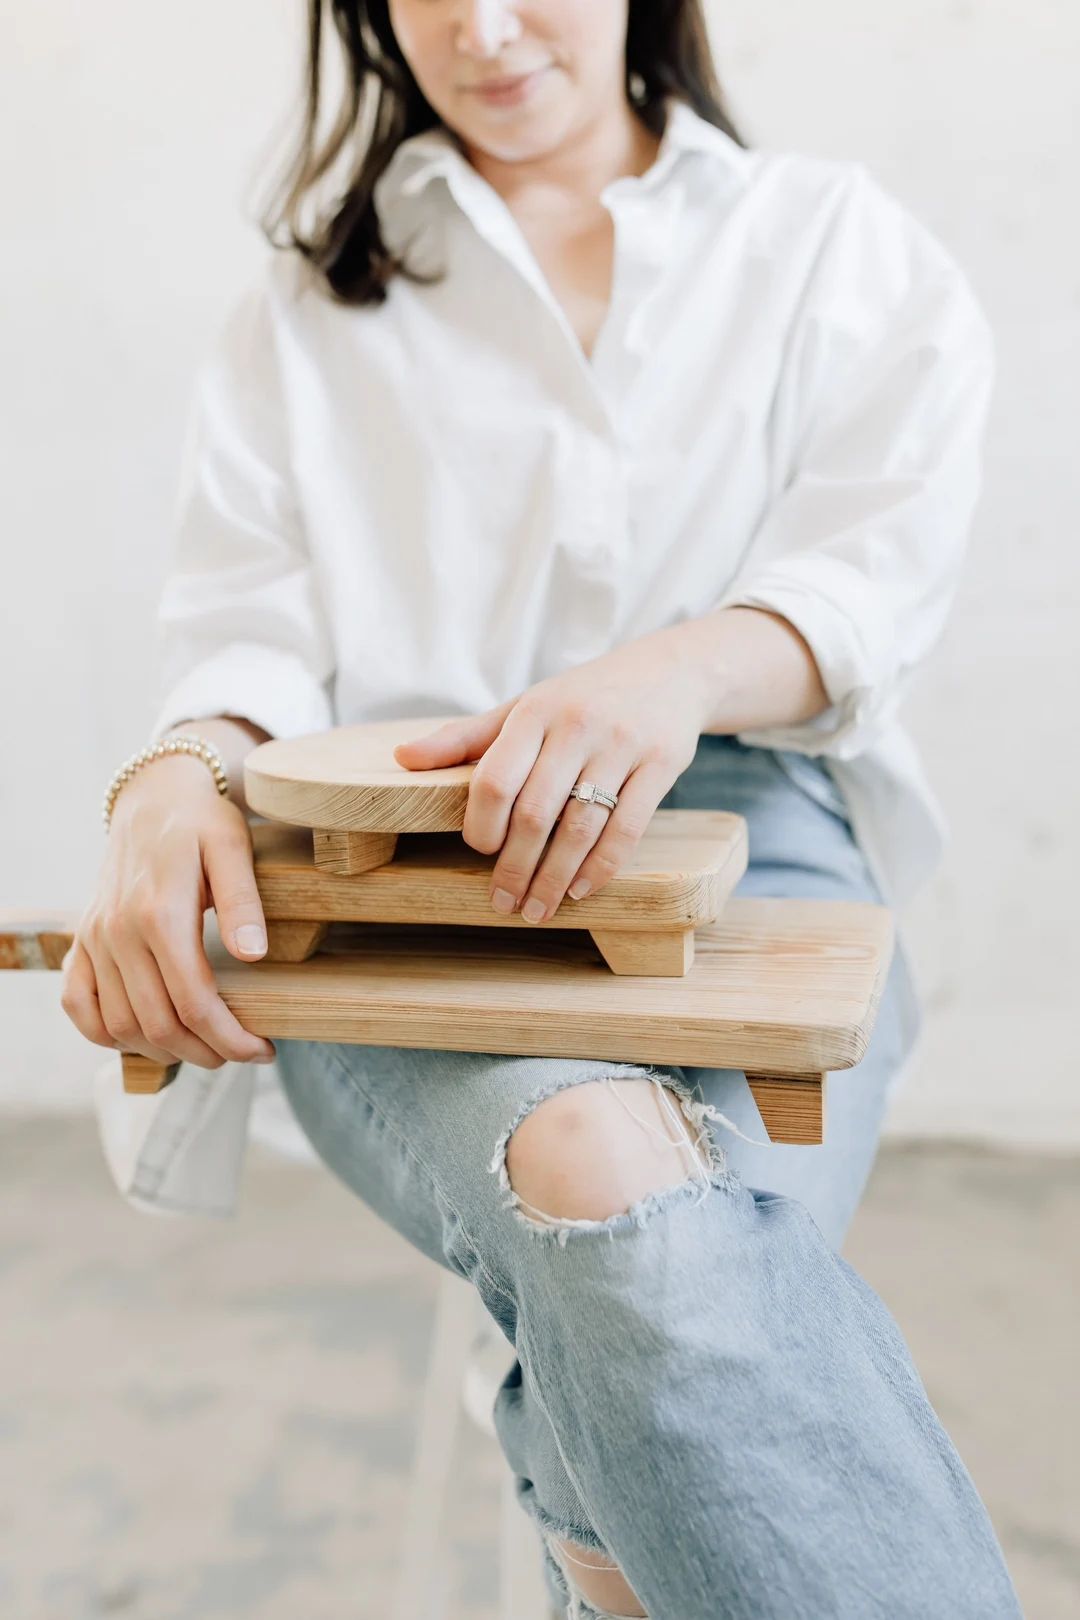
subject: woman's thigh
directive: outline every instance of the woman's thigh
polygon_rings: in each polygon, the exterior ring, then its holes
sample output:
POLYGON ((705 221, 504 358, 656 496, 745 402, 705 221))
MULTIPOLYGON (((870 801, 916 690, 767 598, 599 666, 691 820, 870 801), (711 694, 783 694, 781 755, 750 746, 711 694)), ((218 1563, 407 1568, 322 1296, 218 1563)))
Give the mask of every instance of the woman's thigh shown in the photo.
MULTIPOLYGON (((478 1282, 497 1251, 510 1197, 500 1167, 508 1135, 533 1107, 560 1088, 601 1077, 651 1073, 717 1107, 749 1137, 765 1135, 743 1075, 738 1071, 470 1052, 278 1040, 278 1070, 295 1116, 323 1160, 351 1189, 423 1252, 478 1282)), ((661 807, 728 808, 747 817, 751 860, 737 894, 879 899, 833 786, 816 761, 797 761, 706 734, 693 762, 666 797, 661 807)), ((752 1146, 716 1123, 711 1126, 729 1161, 748 1184, 803 1200, 829 1240, 838 1245, 872 1163, 887 1084, 898 1060, 895 971, 884 993, 870 1049, 857 1069, 829 1077, 826 1142, 818 1147, 752 1146)))
POLYGON ((510 1189, 504 1157, 510 1134, 533 1108, 562 1088, 594 1079, 650 1073, 683 1085, 679 1071, 600 1060, 279 1040, 277 1068, 294 1114, 320 1157, 345 1184, 418 1249, 477 1285, 494 1315, 499 1315, 498 1295, 511 1299, 516 1268, 514 1251, 526 1221, 510 1189))

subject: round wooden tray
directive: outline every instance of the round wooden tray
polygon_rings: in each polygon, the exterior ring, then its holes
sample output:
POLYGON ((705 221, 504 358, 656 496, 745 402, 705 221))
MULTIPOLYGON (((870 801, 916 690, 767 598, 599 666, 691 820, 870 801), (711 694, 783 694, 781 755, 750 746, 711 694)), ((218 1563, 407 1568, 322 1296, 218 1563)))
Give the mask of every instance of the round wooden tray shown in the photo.
POLYGON ((294 739, 275 739, 259 745, 245 759, 244 777, 247 802, 252 811, 269 819, 324 831, 362 831, 404 833, 460 831, 463 826, 474 763, 412 771, 394 761, 392 750, 398 743, 429 733, 453 715, 359 723, 294 739))

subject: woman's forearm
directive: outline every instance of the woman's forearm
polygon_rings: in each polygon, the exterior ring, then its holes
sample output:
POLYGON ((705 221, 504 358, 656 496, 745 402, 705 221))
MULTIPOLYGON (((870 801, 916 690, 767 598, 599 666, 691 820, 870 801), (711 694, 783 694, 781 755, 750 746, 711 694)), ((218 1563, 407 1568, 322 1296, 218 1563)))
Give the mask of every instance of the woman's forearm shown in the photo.
MULTIPOLYGON (((701 732, 726 734, 798 723, 823 711, 830 705, 813 655, 804 638, 787 619, 766 610, 748 607, 727 607, 655 633, 673 642, 700 694, 701 732)), ((229 798, 248 814, 243 777, 243 761, 256 745, 272 735, 242 716, 218 716, 211 718, 182 721, 168 727, 162 735, 201 735, 218 749, 229 777, 229 798)), ((202 760, 180 754, 168 765, 189 774, 192 781, 214 784, 202 760)))
POLYGON ((673 626, 661 633, 676 637, 679 650, 702 685, 703 732, 725 734, 793 724, 809 719, 831 706, 814 657, 802 634, 784 617, 763 609, 736 606, 723 608, 673 626))
MULTIPOLYGON (((165 737, 177 735, 201 736, 219 751, 229 780, 229 799, 247 814, 248 808, 244 791, 243 768, 244 759, 258 743, 269 740, 271 734, 244 718, 231 716, 217 716, 212 718, 182 721, 168 727, 161 735, 165 737)), ((213 779, 202 760, 190 755, 177 755, 168 765, 188 769, 193 782, 205 778, 213 789, 213 779)))

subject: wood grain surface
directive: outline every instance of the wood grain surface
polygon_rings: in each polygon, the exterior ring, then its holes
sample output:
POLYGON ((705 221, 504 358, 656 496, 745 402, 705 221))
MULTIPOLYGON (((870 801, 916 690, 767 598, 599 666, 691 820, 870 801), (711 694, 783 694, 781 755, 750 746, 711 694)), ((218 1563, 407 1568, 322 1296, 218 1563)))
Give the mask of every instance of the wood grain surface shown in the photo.
POLYGON ((427 928, 398 924, 335 924, 317 955, 303 964, 237 962, 215 940, 208 946, 220 994, 246 1028, 268 1037, 559 1056, 603 1057, 632 1062, 669 1062, 750 1070, 760 1075, 798 1079, 857 1064, 866 1050, 893 948, 894 924, 889 908, 855 901, 733 898, 716 921, 698 928, 696 959, 685 978, 613 976, 589 937, 562 929, 507 933, 498 928, 427 928))

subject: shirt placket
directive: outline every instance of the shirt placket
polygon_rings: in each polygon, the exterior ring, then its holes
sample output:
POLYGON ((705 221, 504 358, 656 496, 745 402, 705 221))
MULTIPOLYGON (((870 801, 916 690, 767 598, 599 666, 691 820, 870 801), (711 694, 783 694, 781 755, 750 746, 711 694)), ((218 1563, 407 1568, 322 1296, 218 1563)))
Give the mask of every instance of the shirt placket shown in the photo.
POLYGON ((662 193, 648 192, 639 181, 627 179, 608 188, 617 235, 611 302, 588 369, 590 386, 602 405, 602 429, 582 442, 579 487, 584 493, 574 546, 588 593, 581 606, 578 638, 570 651, 572 662, 600 655, 617 641, 626 593, 632 589, 635 563, 632 553, 632 510, 636 448, 631 426, 635 412, 635 400, 650 353, 649 316, 662 298, 662 273, 670 252, 681 194, 674 179, 662 193))
POLYGON ((573 374, 573 401, 580 413, 580 426, 571 439, 570 464, 562 469, 569 497, 564 527, 554 539, 564 565, 558 574, 562 658, 566 665, 576 665, 609 650, 617 633, 622 601, 634 561, 630 555, 633 445, 627 431, 634 391, 649 354, 648 312, 658 297, 682 193, 674 176, 663 190, 631 176, 612 182, 602 195, 610 204, 616 232, 611 300, 591 361, 587 357, 510 211, 470 175, 454 168, 446 175, 451 192, 480 235, 527 283, 560 333, 573 374))

